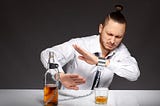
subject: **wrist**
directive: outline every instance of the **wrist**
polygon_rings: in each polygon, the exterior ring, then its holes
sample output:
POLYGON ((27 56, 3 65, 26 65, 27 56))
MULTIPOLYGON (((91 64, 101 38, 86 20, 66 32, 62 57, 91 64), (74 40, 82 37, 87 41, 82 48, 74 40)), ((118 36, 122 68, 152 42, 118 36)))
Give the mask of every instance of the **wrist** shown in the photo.
POLYGON ((64 73, 62 72, 59 73, 56 73, 54 77, 55 77, 56 80, 60 80, 60 82, 63 77, 64 73))

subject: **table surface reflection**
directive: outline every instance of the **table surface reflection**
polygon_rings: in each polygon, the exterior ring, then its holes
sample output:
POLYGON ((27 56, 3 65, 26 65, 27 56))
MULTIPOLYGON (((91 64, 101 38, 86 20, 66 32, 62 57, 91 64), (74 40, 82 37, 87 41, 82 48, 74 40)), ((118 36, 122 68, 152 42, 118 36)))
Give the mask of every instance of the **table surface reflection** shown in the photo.
MULTIPOLYGON (((75 91, 74 94, 80 95, 80 96, 81 97, 76 96, 76 97, 69 96, 65 96, 61 94, 59 94, 59 101, 58 106, 160 106, 160 90, 109 90, 108 104, 102 105, 95 104, 94 96, 94 92, 90 90, 78 90, 80 91, 75 91), (82 95, 86 93, 86 95, 84 96, 82 95), (83 94, 81 95, 79 94, 83 94)), ((44 106, 43 101, 43 90, 39 89, 0 89, 0 106, 44 106)), ((73 91, 71 90, 63 90, 63 92, 72 92, 73 95, 73 91)), ((60 91, 61 93, 61 90, 60 91)))

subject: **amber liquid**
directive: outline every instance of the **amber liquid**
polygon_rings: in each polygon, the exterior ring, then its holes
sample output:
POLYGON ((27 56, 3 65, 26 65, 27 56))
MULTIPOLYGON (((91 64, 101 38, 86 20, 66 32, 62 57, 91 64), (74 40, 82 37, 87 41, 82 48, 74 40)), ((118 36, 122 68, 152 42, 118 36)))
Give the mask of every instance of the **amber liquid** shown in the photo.
POLYGON ((108 99, 106 96, 98 96, 95 98, 95 102, 98 104, 106 104, 108 99))
POLYGON ((58 87, 57 89, 56 85, 52 84, 47 84, 46 86, 45 84, 44 91, 44 102, 46 106, 47 104, 47 106, 51 104, 58 104, 58 87))

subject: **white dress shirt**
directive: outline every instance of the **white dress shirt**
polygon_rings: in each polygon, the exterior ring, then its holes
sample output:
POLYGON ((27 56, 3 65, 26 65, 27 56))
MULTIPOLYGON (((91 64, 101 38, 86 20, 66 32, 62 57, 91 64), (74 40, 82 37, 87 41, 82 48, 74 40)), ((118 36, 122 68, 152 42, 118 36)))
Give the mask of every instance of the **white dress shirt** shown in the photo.
MULTIPOLYGON (((56 56, 55 59, 55 60, 59 65, 59 70, 62 72, 70 73, 74 73, 78 74, 82 76, 86 79, 86 83, 81 85, 77 85, 79 86, 79 89, 91 89, 96 71, 97 71, 97 66, 95 65, 91 65, 82 60, 78 59, 78 57, 80 54, 74 49, 72 45, 75 44, 79 46, 89 52, 94 54, 95 53, 99 53, 101 54, 100 44, 99 39, 99 35, 94 35, 92 36, 77 38, 72 39, 67 42, 63 43, 59 45, 54 46, 45 50, 41 52, 41 60, 45 68, 47 68, 48 56, 50 51, 54 52, 56 56), (61 68, 64 66, 65 66, 65 68, 61 68)), ((137 62, 136 61, 134 57, 132 57, 127 49, 124 44, 121 43, 116 49, 109 53, 107 57, 106 58, 109 56, 112 56, 110 60, 110 64, 106 67, 101 67, 101 74, 99 86, 104 87, 109 87, 109 86, 112 81, 114 74, 114 73, 121 77, 123 77, 131 81, 135 81, 139 77, 140 73, 137 62)))

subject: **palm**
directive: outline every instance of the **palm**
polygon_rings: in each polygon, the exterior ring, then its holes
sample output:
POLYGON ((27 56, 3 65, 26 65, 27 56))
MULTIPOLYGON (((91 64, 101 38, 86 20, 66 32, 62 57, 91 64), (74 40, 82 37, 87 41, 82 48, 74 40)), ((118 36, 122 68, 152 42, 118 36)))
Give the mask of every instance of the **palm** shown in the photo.
POLYGON ((63 86, 69 89, 73 89, 77 90, 78 88, 77 84, 78 85, 85 83, 85 79, 80 76, 76 74, 62 74, 61 77, 61 82, 63 86))
POLYGON ((92 64, 97 64, 98 58, 93 54, 83 49, 76 45, 73 45, 74 49, 80 54, 82 55, 78 57, 80 58, 79 59, 83 60, 89 64, 94 65, 92 64))

